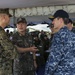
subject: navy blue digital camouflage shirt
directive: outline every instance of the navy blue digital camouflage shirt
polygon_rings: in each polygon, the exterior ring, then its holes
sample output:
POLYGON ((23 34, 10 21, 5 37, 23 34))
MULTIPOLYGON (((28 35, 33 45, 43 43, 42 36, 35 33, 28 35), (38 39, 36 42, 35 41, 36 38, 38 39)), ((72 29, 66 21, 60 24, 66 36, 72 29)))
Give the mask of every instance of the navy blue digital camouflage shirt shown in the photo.
POLYGON ((55 34, 52 41, 52 46, 50 48, 50 53, 48 59, 46 63, 45 71, 45 75, 75 75, 75 34, 69 30, 68 30, 66 26, 62 28, 56 33, 55 34))

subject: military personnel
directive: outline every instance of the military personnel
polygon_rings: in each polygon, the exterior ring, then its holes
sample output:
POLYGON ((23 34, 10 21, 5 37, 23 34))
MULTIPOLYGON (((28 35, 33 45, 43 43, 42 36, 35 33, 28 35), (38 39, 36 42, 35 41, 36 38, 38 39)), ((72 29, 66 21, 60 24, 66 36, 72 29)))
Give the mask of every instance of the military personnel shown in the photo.
POLYGON ((73 25, 73 22, 70 18, 69 21, 67 25, 68 29, 72 31, 74 33, 75 33, 75 29, 73 25))
POLYGON ((5 33, 4 29, 8 24, 10 20, 11 15, 9 14, 8 9, 0 9, 0 75, 12 75, 12 61, 15 57, 16 53, 15 52, 16 49, 12 44, 8 38, 6 33, 5 33))
POLYGON ((52 42, 52 44, 50 48, 50 53, 46 64, 45 71, 45 75, 75 75, 75 34, 68 29, 67 26, 66 26, 69 20, 69 16, 67 12, 63 10, 57 10, 52 17, 49 18, 52 20, 52 24, 53 24, 55 29, 59 29, 58 30, 54 35, 52 42))
POLYGON ((16 46, 18 49, 17 53, 18 51, 18 56, 14 61, 14 75, 35 75, 35 67, 38 67, 36 65, 36 61, 35 52, 38 50, 37 47, 33 46, 33 43, 31 35, 27 32, 26 33, 27 22, 25 18, 21 17, 20 16, 17 20, 17 26, 16 24, 17 28, 17 31, 14 35, 13 33, 12 40, 13 44, 16 45, 16 46), (33 52, 33 56, 32 54, 33 52))
POLYGON ((68 29, 71 30, 72 30, 73 26, 73 23, 71 19, 69 19, 69 21, 67 25, 68 29))

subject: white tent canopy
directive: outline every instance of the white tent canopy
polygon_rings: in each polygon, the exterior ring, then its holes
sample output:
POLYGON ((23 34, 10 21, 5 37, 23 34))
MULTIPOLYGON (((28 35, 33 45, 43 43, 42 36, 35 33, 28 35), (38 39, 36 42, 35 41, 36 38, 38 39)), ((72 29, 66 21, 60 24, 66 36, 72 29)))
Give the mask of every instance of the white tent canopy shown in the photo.
MULTIPOLYGON (((46 32, 51 32, 50 28, 46 26, 49 26, 46 24, 36 24, 38 25, 31 26, 27 26, 27 29, 29 29, 29 32, 40 31, 42 30, 46 32)), ((11 32, 17 31, 17 28, 5 28, 5 31, 9 30, 9 34, 11 32)))
POLYGON ((37 31, 41 31, 42 30, 46 32, 51 32, 50 28, 46 27, 49 25, 45 24, 38 24, 34 26, 27 26, 27 27, 29 30, 29 32, 37 31))

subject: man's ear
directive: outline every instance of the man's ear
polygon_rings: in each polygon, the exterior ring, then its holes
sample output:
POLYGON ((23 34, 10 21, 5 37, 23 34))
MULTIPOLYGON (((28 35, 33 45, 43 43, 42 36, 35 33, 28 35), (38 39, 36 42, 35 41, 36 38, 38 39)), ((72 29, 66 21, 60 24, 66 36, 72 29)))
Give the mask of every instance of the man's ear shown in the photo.
POLYGON ((4 14, 2 15, 1 16, 1 21, 4 22, 6 21, 6 15, 4 14))
POLYGON ((0 24, 5 23, 5 22, 6 21, 5 14, 0 14, 0 23, 2 23, 0 24))
POLYGON ((62 24, 63 20, 62 17, 61 19, 60 17, 59 19, 62 24))

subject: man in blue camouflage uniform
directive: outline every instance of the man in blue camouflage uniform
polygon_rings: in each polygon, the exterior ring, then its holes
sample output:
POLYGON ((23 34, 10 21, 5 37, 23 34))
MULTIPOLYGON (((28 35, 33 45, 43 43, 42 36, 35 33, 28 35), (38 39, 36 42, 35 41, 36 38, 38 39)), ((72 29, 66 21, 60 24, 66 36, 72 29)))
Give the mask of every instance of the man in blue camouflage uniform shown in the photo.
POLYGON ((16 53, 15 51, 16 49, 13 45, 8 38, 6 33, 5 33, 4 29, 8 24, 10 20, 10 16, 11 16, 8 11, 8 9, 1 9, 0 12, 0 75, 12 75, 12 61, 15 57, 16 53))
POLYGON ((18 57, 14 59, 14 75, 35 75, 36 60, 35 53, 37 51, 37 47, 33 46, 32 36, 27 32, 26 33, 27 22, 25 18, 21 17, 17 19, 17 26, 16 24, 17 28, 17 32, 12 36, 12 40, 13 44, 17 46, 18 49, 17 54, 18 52, 18 57), (31 54, 32 51, 33 54, 31 54))
POLYGON ((58 30, 54 35, 52 42, 52 44, 50 48, 50 53, 46 64, 45 71, 45 75, 75 75, 75 34, 69 30, 66 26, 66 24, 67 24, 69 20, 68 21, 69 17, 69 16, 67 12, 63 10, 57 10, 53 16, 54 17, 50 17, 51 21, 52 19, 52 24, 53 24, 55 29, 59 29, 58 30))
POLYGON ((70 18, 69 21, 67 25, 68 29, 75 33, 75 29, 73 25, 73 22, 70 18))

